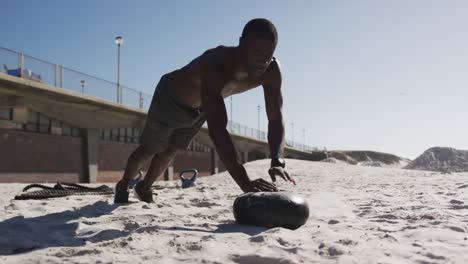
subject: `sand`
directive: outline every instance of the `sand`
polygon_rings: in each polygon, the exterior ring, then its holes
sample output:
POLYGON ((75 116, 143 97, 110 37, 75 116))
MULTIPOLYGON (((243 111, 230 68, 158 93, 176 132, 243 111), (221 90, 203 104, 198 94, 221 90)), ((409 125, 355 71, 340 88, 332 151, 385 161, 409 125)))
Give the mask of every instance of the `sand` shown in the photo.
MULTIPOLYGON (((269 229, 235 224, 231 206, 240 190, 227 173, 198 179, 196 187, 181 190, 179 181, 157 183, 160 188, 155 204, 140 203, 131 195, 131 204, 122 206, 114 205, 112 196, 72 196, 54 199, 17 201, 11 199, 22 190, 23 184, 0 184, 0 263, 265 263, 468 263, 468 173, 443 174, 435 172, 360 166, 336 163, 287 160, 288 171, 296 178, 299 184, 295 186, 279 181, 279 187, 301 195, 309 201, 310 217, 307 223, 296 231, 280 228, 269 229)), ((246 164, 251 178, 266 177, 269 161, 263 160, 246 164)))

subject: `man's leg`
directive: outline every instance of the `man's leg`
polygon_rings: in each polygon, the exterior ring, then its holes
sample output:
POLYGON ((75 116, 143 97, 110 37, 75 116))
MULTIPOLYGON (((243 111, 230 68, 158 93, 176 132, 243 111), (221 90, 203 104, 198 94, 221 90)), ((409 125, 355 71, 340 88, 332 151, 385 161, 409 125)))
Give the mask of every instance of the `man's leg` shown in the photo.
POLYGON ((166 150, 162 152, 155 155, 152 160, 149 168, 144 180, 140 185, 143 192, 150 192, 152 184, 156 181, 159 176, 165 171, 175 157, 177 153, 177 148, 170 145, 166 150))
POLYGON ((123 177, 119 183, 118 186, 120 189, 124 190, 128 189, 128 185, 130 180, 131 180, 136 176, 138 172, 144 165, 146 161, 150 159, 153 154, 149 152, 148 151, 144 146, 140 145, 133 153, 129 156, 126 167, 123 177))

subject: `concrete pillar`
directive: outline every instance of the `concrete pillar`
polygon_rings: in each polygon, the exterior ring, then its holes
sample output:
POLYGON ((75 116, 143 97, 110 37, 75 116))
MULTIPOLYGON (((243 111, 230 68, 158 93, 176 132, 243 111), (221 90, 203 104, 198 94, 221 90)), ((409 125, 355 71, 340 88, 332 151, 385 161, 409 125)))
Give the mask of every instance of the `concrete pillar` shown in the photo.
POLYGON ((12 107, 12 120, 0 120, 0 128, 5 129, 19 129, 21 130, 26 123, 27 125, 28 119, 28 110, 25 106, 21 106, 17 105, 17 106, 12 107))
POLYGON ((25 124, 28 122, 28 109, 24 106, 15 106, 13 109, 12 119, 13 119, 12 121, 16 123, 25 124))
POLYGON ((93 183, 97 183, 98 169, 98 153, 100 134, 99 130, 93 129, 86 129, 86 156, 85 163, 86 161, 85 179, 82 179, 83 182, 93 183))
POLYGON ((247 151, 243 151, 243 163, 247 163, 249 160, 248 161, 248 156, 249 152, 247 151))
POLYGON ((218 162, 219 158, 217 153, 215 149, 216 148, 211 148, 211 174, 215 174, 218 173, 219 169, 218 168, 218 162))
POLYGON ((169 166, 167 170, 168 172, 169 179, 172 180, 174 179, 174 168, 172 164, 171 166, 169 166))
POLYGON ((174 179, 173 174, 174 167, 172 165, 168 167, 164 172, 164 179, 165 181, 169 181, 174 179))

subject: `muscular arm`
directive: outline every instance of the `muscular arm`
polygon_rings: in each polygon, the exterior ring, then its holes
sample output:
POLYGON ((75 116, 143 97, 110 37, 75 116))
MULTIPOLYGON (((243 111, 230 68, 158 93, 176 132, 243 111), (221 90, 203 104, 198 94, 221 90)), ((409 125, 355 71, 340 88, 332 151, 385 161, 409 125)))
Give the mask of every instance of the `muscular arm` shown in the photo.
POLYGON ((223 98, 221 94, 221 90, 224 85, 224 73, 219 70, 219 67, 210 67, 203 80, 201 95, 203 109, 206 115, 210 137, 216 148, 220 158, 235 181, 243 191, 248 191, 248 187, 250 180, 245 169, 238 160, 237 153, 231 138, 226 128, 227 124, 227 114, 223 98))
POLYGON ((224 66, 222 49, 218 49, 211 52, 207 52, 202 61, 203 69, 203 73, 201 93, 202 108, 206 115, 210 137, 214 144, 220 157, 226 168, 235 181, 244 192, 267 191, 278 191, 277 187, 261 178, 253 180, 250 180, 244 166, 239 162, 233 142, 226 128, 227 124, 227 115, 223 97, 221 93, 225 83, 229 80, 227 67, 224 66))
POLYGON ((284 147, 284 137, 285 131, 282 110, 283 100, 281 92, 281 84, 282 82, 280 66, 276 58, 270 65, 268 70, 265 75, 265 80, 263 84, 266 111, 268 119, 268 141, 273 164, 274 159, 282 158, 284 147))

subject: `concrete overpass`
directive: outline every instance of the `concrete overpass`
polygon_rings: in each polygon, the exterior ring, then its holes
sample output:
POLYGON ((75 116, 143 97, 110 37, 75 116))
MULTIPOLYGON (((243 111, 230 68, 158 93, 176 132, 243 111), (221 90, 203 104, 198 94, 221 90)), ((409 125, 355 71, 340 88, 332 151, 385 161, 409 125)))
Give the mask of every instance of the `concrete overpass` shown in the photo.
MULTIPOLYGON (((30 109, 71 125, 86 130, 88 149, 90 175, 96 170, 93 159, 94 146, 99 139, 100 130, 118 128, 127 128, 131 127, 143 129, 147 112, 143 109, 126 106, 118 103, 42 83, 0 73, 0 108, 13 108, 13 121, 0 121, 0 128, 12 128, 17 124, 27 124, 27 111, 30 109)), ((269 157, 269 148, 267 142, 237 134, 231 133, 232 137, 240 156, 244 162, 254 159, 269 157)), ((284 157, 312 160, 319 160, 325 157, 317 157, 317 153, 307 152, 286 146, 284 157)), ((209 137, 208 130, 205 125, 194 139, 213 148, 213 144, 209 137)))

